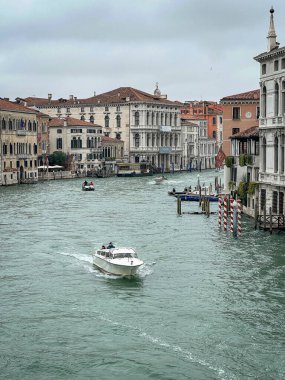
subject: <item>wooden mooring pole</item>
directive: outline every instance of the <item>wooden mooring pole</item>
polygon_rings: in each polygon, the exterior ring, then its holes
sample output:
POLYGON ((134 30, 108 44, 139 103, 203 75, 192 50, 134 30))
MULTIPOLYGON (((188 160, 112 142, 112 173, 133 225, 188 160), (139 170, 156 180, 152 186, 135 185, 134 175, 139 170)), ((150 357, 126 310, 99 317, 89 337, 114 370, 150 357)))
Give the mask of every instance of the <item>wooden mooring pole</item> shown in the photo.
POLYGON ((258 205, 259 204, 255 203, 254 213, 255 227, 254 227, 256 231, 258 224, 258 205))
POLYGON ((181 214, 181 198, 179 197, 177 197, 177 214, 181 216, 182 212, 181 214))
POLYGON ((270 206, 269 210, 270 224, 269 226, 270 230, 270 234, 272 234, 272 209, 270 206))

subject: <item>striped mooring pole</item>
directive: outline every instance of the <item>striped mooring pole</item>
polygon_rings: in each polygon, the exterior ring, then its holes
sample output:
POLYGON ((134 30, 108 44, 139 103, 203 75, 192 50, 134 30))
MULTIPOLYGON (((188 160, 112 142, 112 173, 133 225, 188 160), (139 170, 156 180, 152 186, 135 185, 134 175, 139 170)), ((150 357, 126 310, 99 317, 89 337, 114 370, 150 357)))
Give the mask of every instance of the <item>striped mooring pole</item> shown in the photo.
POLYGON ((223 198, 219 197, 218 202, 218 224, 221 229, 222 221, 222 199, 223 198))
POLYGON ((230 232, 233 233, 234 231, 234 200, 231 196, 230 201, 230 232))
POLYGON ((238 218, 237 227, 237 233, 240 237, 241 233, 241 200, 239 199, 237 199, 237 220, 238 218))
POLYGON ((225 195, 224 200, 224 215, 223 213, 224 219, 223 217, 224 221, 224 231, 227 231, 227 221, 228 217, 227 202, 227 198, 225 195))

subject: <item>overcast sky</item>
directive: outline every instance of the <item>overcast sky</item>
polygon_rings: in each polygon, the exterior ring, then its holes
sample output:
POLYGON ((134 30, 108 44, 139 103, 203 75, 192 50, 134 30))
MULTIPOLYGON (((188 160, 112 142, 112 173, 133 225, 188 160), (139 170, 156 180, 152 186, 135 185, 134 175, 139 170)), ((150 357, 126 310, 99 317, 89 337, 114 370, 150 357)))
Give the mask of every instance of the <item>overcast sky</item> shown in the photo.
POLYGON ((84 98, 123 86, 130 86, 152 94, 157 81, 162 93, 172 100, 210 100, 219 101, 222 97, 259 88, 259 64, 252 58, 267 49, 267 36, 269 24, 269 9, 273 4, 277 41, 285 47, 285 0, 79 0, 0 0, 1 17, 0 22, 0 97, 8 97, 13 101, 17 96, 24 97, 30 96, 47 97, 47 93, 52 93, 54 99, 71 95, 84 98))

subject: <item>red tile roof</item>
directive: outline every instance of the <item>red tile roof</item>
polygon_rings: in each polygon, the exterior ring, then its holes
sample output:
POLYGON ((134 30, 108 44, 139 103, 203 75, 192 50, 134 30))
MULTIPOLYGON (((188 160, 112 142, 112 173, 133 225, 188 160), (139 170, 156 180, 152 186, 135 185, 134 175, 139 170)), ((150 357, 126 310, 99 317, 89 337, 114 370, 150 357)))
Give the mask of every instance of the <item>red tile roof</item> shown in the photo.
POLYGON ((98 127, 102 128, 102 127, 96 124, 95 124, 78 119, 69 117, 65 118, 51 118, 49 125, 51 127, 56 127, 61 126, 63 128, 65 120, 67 122, 67 126, 75 126, 95 127, 99 128, 98 127))
POLYGON ((259 100, 260 98, 260 90, 258 89, 259 90, 254 90, 238 94, 227 96, 221 99, 221 102, 225 101, 234 100, 259 100))
POLYGON ((241 132, 235 134, 229 137, 232 139, 240 139, 245 138, 258 137, 259 135, 259 128, 258 126, 254 126, 252 127, 247 129, 241 132))
POLYGON ((3 111, 8 111, 21 112, 25 113, 36 114, 37 112, 38 111, 29 108, 17 103, 2 99, 0 99, 0 110, 3 111))
POLYGON ((110 142, 110 143, 114 142, 112 143, 116 143, 120 142, 123 143, 123 141, 121 140, 117 140, 119 139, 112 138, 108 136, 103 136, 101 140, 103 142, 101 143, 106 143, 110 142))
POLYGON ((114 90, 100 94, 89 98, 81 99, 66 99, 50 100, 42 98, 31 97, 23 98, 18 98, 26 102, 29 106, 33 105, 38 106, 58 106, 56 107, 69 106, 78 104, 82 105, 95 105, 104 104, 121 103, 125 103, 129 101, 146 102, 151 103, 164 104, 176 106, 182 106, 183 104, 177 101, 171 101, 167 99, 163 98, 135 89, 131 87, 121 87, 114 90))

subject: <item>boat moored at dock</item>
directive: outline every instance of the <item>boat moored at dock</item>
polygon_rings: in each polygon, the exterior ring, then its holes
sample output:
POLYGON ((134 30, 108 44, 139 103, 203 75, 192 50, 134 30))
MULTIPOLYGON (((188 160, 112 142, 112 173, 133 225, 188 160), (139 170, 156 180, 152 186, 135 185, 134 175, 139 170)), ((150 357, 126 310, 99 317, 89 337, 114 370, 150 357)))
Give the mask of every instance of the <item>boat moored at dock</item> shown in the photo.
POLYGON ((149 176, 153 175, 153 172, 152 167, 149 163, 145 162, 140 162, 142 163, 118 163, 117 166, 117 176, 120 177, 138 177, 149 176))

